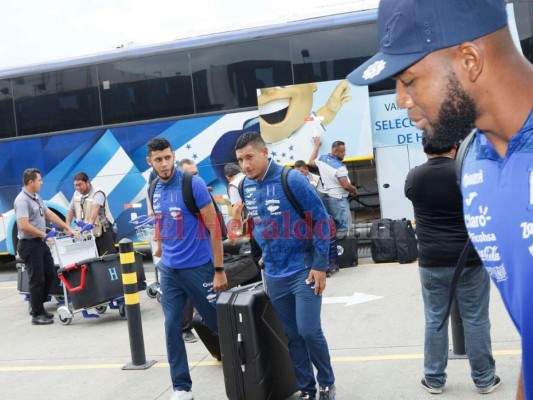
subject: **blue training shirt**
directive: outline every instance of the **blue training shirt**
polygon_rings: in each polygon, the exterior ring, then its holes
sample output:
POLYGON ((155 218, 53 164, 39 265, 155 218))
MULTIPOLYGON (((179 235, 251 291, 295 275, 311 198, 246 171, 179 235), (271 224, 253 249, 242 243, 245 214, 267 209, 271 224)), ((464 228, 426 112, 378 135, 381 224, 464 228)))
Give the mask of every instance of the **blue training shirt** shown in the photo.
POLYGON ((504 159, 498 154, 482 132, 478 131, 464 162, 461 186, 463 194, 465 221, 469 236, 486 268, 499 290, 505 305, 522 339, 523 378, 526 398, 533 398, 533 297, 531 293, 533 286, 533 111, 521 129, 511 140, 504 159))
MULTIPOLYGON (((161 262, 167 267, 176 269, 196 267, 213 261, 213 255, 208 232, 201 220, 189 212, 183 200, 182 187, 183 171, 175 170, 173 177, 166 183, 159 181, 156 186, 153 198, 153 207, 157 228, 159 229, 162 242, 162 253, 161 262)), ((192 190, 198 209, 202 209, 212 201, 205 182, 197 176, 193 176, 192 183, 192 190)))
POLYGON ((265 175, 261 180, 245 178, 243 186, 244 202, 248 211, 248 216, 253 219, 253 235, 262 250, 262 256, 265 266, 265 272, 267 276, 279 278, 292 275, 304 269, 327 270, 331 234, 330 229, 332 223, 315 189, 303 174, 294 172, 289 173, 287 177, 288 186, 306 215, 307 221, 303 220, 291 204, 284 192, 281 178, 283 168, 271 160, 265 175))

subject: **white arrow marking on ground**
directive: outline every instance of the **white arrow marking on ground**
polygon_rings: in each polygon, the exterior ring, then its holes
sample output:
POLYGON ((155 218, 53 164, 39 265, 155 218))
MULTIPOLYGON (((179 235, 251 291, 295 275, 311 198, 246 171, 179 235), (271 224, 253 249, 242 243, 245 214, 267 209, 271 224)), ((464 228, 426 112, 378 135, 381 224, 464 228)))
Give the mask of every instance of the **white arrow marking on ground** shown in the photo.
POLYGON ((346 303, 345 306, 355 305, 361 303, 377 300, 383 298, 382 296, 378 296, 366 294, 362 293, 354 292, 352 296, 325 297, 323 297, 322 302, 324 304, 339 304, 346 303))

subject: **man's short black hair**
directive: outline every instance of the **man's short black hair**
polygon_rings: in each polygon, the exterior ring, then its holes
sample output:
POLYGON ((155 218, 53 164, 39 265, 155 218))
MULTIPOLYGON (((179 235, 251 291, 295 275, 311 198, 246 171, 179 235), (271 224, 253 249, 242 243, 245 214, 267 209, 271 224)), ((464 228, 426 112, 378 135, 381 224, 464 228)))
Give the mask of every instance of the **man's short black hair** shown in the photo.
POLYGON ((193 160, 186 158, 184 158, 179 161, 178 165, 180 168, 184 165, 186 164, 189 165, 196 165, 196 164, 193 160))
POLYGON ((301 160, 297 160, 294 164, 294 168, 302 168, 309 169, 305 161, 301 160))
POLYGON ((258 132, 247 132, 243 134, 237 139, 235 146, 235 150, 238 150, 243 148, 247 146, 247 145, 251 145, 255 147, 260 146, 266 146, 265 142, 264 141, 258 132))
POLYGON ((229 163, 224 166, 224 175, 227 177, 231 177, 236 175, 240 173, 242 171, 237 163, 229 163))
POLYGON ((435 137, 424 132, 422 136, 422 143, 423 149, 426 154, 438 155, 446 153, 452 150, 455 144, 452 140, 448 140, 442 136, 440 139, 435 139, 435 137))
POLYGON ((24 171, 23 176, 23 182, 24 186, 28 185, 30 181, 35 181, 37 178, 37 174, 41 175, 41 171, 37 168, 29 168, 24 171))
POLYGON ((342 141, 334 141, 332 144, 331 149, 334 149, 340 146, 345 146, 345 143, 342 141))
POLYGON ((164 138, 160 137, 155 137, 150 140, 147 145, 147 150, 148 156, 151 156, 151 152, 156 151, 161 151, 170 148, 171 150, 171 146, 168 140, 164 138))
POLYGON ((80 172, 75 175, 73 180, 76 181, 81 180, 79 181, 87 182, 89 179, 88 175, 84 172, 80 172))

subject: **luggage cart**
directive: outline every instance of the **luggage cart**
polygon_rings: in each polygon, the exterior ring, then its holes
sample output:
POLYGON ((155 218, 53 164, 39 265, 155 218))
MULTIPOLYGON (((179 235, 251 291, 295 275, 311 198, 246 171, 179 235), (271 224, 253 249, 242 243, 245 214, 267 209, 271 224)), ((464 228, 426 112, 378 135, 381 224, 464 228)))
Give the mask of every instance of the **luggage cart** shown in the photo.
POLYGON ((151 282, 147 284, 146 291, 147 295, 151 298, 155 298, 161 303, 161 294, 159 278, 159 274, 157 266, 160 258, 153 255, 157 248, 157 242, 154 235, 155 229, 153 223, 154 219, 149 217, 143 216, 138 217, 142 222, 137 226, 135 228, 138 239, 149 243, 151 249, 154 267, 155 275, 155 281, 151 282))
MULTIPOLYGON (((59 265, 60 269, 64 269, 71 265, 83 260, 98 257, 95 239, 90 231, 81 235, 78 240, 70 235, 57 236, 53 238, 50 245, 55 264, 59 265)), ((60 275, 63 285, 64 304, 57 308, 60 321, 63 325, 69 325, 72 321, 74 313, 83 311, 86 318, 90 316, 85 309, 73 310, 70 305, 67 285, 60 275)), ((97 305, 95 308, 98 313, 103 313, 107 307, 106 305, 97 305)))

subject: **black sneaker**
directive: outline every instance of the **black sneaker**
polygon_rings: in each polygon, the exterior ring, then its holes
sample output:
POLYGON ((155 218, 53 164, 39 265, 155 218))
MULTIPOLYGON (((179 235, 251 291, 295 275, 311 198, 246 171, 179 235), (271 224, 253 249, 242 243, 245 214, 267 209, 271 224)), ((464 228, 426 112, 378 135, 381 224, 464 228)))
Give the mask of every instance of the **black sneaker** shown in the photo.
POLYGON ((493 383, 491 385, 484 387, 477 387, 477 392, 480 394, 487 394, 491 393, 501 384, 501 380, 499 376, 495 375, 493 383))
POLYGON ((333 386, 322 388, 324 387, 319 387, 319 400, 335 400, 336 390, 334 384, 333 386))
POLYGON ((297 400, 315 400, 315 397, 311 396, 308 392, 304 391, 301 391, 301 393, 297 400))
POLYGON ((424 389, 426 389, 429 393, 434 394, 441 394, 443 391, 443 387, 445 386, 438 387, 434 387, 428 384, 424 377, 423 379, 422 377, 421 383, 424 389))
POLYGON ((37 315, 39 316, 32 317, 32 324, 35 325, 46 325, 53 324, 54 322, 54 320, 45 316, 46 315, 37 315))

